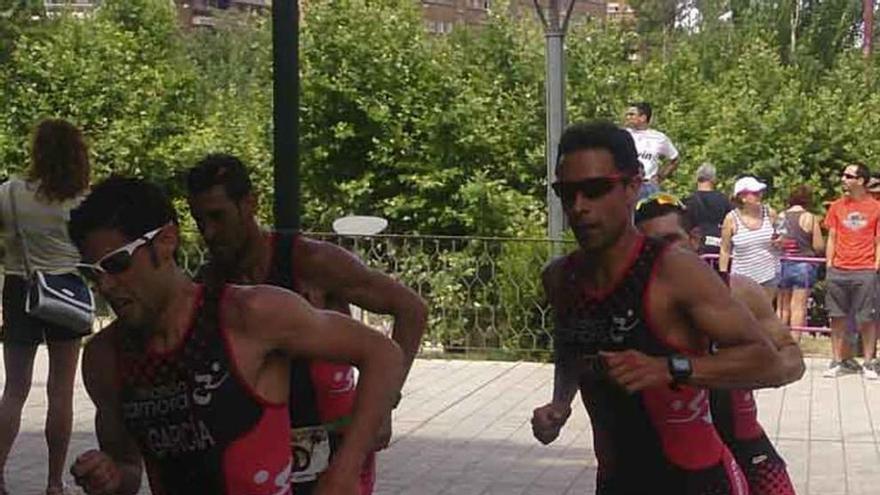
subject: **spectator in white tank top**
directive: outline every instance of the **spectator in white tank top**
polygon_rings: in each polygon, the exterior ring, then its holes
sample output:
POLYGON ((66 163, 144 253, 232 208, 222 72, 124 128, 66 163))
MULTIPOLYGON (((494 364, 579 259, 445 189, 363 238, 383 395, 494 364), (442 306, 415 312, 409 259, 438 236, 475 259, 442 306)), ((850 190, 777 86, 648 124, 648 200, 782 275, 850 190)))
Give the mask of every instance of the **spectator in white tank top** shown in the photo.
POLYGON ((763 287, 771 300, 775 299, 780 268, 778 252, 774 244, 776 237, 774 226, 776 222, 777 213, 762 202, 766 185, 753 177, 747 176, 736 181, 734 188, 734 201, 736 208, 727 214, 723 223, 719 265, 721 271, 740 275, 750 278, 763 287))

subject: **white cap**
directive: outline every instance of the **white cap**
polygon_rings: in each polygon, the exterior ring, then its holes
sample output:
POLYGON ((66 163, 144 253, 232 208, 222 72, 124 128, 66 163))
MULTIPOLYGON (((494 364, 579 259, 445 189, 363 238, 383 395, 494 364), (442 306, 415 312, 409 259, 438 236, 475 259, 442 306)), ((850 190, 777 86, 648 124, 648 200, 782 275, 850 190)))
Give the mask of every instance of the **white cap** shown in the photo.
POLYGON ((759 181, 755 178, 751 176, 747 176, 739 179, 735 182, 734 189, 734 195, 737 196, 741 193, 746 192, 762 192, 766 189, 767 185, 759 181))

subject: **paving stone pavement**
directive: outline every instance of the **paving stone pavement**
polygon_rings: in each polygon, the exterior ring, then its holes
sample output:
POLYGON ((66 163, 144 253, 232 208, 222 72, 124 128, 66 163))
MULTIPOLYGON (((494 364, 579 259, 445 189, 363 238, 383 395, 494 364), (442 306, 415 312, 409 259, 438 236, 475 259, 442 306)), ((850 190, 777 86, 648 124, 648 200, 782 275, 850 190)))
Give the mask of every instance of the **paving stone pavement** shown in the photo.
MULTIPOLYGON (((492 362, 449 360, 417 360, 404 390, 404 398, 395 413, 395 435, 391 448, 380 455, 377 494, 389 495, 478 494, 593 494, 596 462, 592 449, 591 432, 584 408, 578 406, 560 437, 552 446, 542 446, 531 437, 529 419, 533 408, 544 403, 551 396, 552 366, 525 362, 492 362)), ((761 422, 787 461, 799 495, 880 495, 880 383, 867 381, 857 375, 825 380, 821 375, 828 360, 808 359, 808 374, 801 380, 784 388, 757 392, 761 422)), ((42 431, 46 405, 45 384, 47 361, 44 349, 38 355, 32 392, 25 407, 21 430, 7 468, 7 482, 11 495, 35 495, 44 490, 46 449, 42 431)), ((79 380, 76 387, 75 422, 70 456, 96 445, 92 420, 94 411, 79 380)))

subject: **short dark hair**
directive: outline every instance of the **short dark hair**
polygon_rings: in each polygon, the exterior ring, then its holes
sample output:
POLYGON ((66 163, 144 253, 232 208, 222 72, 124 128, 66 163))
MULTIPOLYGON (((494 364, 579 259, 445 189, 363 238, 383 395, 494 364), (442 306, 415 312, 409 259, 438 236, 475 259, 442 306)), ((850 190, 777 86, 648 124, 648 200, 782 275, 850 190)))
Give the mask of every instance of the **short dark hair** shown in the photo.
POLYGON ((640 173, 641 167, 633 138, 629 132, 608 121, 595 121, 573 124, 567 127, 560 138, 556 166, 556 174, 560 172, 564 156, 580 150, 591 149, 606 149, 613 155, 615 167, 624 175, 630 177, 634 177, 640 173))
POLYGON ((652 117, 652 107, 650 103, 643 101, 639 101, 637 102, 631 102, 629 106, 636 108, 639 112, 641 114, 645 116, 647 121, 650 122, 652 117))
POLYGON ((242 161, 234 155, 219 153, 207 155, 187 172, 186 183, 188 195, 192 196, 202 193, 215 186, 222 185, 228 197, 234 201, 239 201, 248 194, 252 192, 252 183, 247 169, 242 161))
POLYGON ((861 163, 854 163, 850 165, 855 165, 857 169, 855 174, 857 178, 863 178, 863 184, 866 186, 871 177, 871 173, 869 168, 865 164, 861 163))
POLYGON ((82 250, 86 237, 92 232, 103 229, 120 231, 128 240, 133 240, 150 231, 170 223, 178 224, 178 217, 171 201, 166 193, 158 186, 144 179, 118 176, 111 176, 95 186, 80 205, 71 211, 68 226, 70 237, 79 250, 82 250))
POLYGON ((813 196, 812 188, 807 185, 801 185, 795 187, 790 191, 787 203, 790 206, 801 206, 806 209, 808 209, 812 206, 813 196))
POLYGON ((671 204, 664 204, 654 201, 650 201, 639 206, 635 211, 634 222, 637 225, 643 222, 674 213, 678 216, 681 227, 688 233, 696 227, 696 223, 687 210, 671 204))

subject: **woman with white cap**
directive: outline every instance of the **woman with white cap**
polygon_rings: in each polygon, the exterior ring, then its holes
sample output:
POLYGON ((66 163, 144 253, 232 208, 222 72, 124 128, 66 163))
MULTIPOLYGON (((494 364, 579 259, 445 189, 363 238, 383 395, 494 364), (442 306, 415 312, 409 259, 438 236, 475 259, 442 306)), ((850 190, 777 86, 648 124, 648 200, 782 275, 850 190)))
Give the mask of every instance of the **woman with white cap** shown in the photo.
POLYGON ((761 202, 767 186, 752 176, 746 176, 737 180, 734 186, 734 201, 736 208, 727 214, 723 223, 719 263, 719 269, 723 272, 729 272, 750 278, 763 287, 771 299, 775 298, 779 278, 780 264, 777 250, 774 245, 776 234, 774 227, 777 215, 775 211, 761 202))

